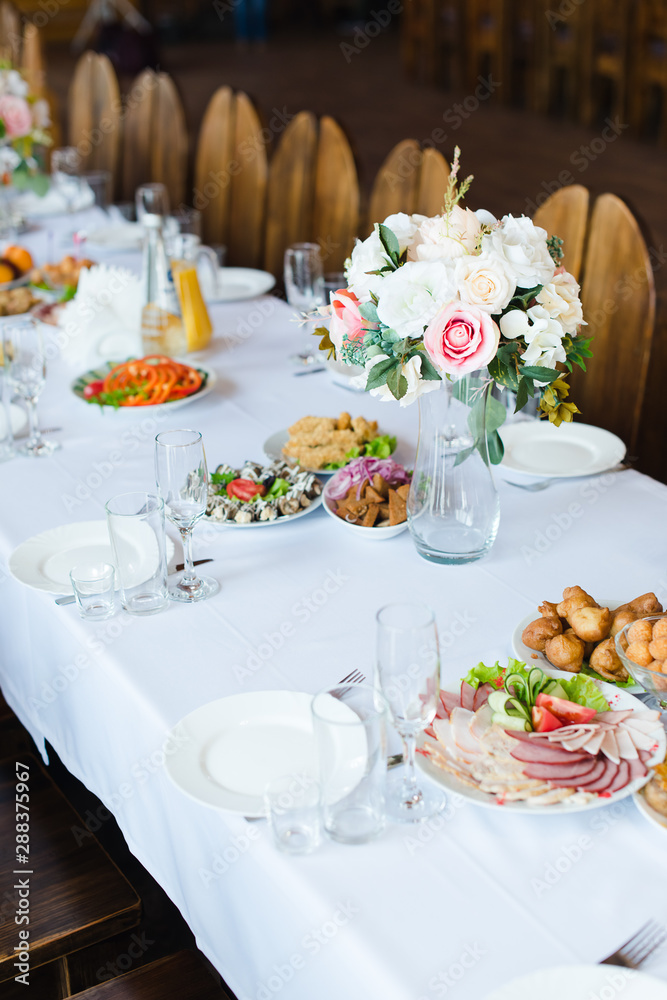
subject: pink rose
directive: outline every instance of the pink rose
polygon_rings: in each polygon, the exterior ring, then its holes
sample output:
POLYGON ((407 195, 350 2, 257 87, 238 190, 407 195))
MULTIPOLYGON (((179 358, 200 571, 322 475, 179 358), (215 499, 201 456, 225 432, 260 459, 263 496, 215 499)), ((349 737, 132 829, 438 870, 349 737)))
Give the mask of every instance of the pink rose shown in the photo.
POLYGON ((7 94, 0 95, 0 118, 4 123, 7 135, 11 139, 22 137, 28 135, 32 128, 32 115, 28 104, 23 98, 7 94))
POLYGON ((500 330, 489 314, 473 306, 467 306, 458 301, 452 301, 439 312, 426 330, 424 336, 424 343, 429 356, 435 367, 449 375, 462 375, 486 366, 495 356, 499 344, 500 330))
POLYGON ((336 350, 337 358, 343 345, 343 340, 350 341, 362 341, 364 336, 363 319, 359 311, 359 301, 353 293, 346 289, 341 289, 330 294, 331 309, 330 338, 336 350))

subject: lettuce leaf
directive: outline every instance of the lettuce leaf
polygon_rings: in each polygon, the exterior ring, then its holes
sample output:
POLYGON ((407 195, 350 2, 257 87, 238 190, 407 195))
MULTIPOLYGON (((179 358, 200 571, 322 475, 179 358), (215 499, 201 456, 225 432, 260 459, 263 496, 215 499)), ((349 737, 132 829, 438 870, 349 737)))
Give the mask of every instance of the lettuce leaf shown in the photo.
POLYGON ((507 672, 517 672, 525 676, 529 675, 524 662, 511 658, 509 658, 507 667, 501 667, 498 661, 492 666, 488 666, 481 662, 475 667, 471 669, 464 679, 470 686, 476 689, 482 684, 487 683, 492 683, 500 688, 507 672))
POLYGON ((608 711, 610 707, 608 702, 597 686, 593 679, 580 673, 567 679, 559 678, 558 682, 566 692, 569 700, 586 707, 594 708, 599 712, 608 711))
POLYGON ((603 677, 599 674, 584 661, 582 668, 581 673, 604 682, 613 684, 617 687, 623 689, 632 687, 635 683, 634 679, 631 677, 625 682, 615 681, 617 682, 611 681, 603 677))

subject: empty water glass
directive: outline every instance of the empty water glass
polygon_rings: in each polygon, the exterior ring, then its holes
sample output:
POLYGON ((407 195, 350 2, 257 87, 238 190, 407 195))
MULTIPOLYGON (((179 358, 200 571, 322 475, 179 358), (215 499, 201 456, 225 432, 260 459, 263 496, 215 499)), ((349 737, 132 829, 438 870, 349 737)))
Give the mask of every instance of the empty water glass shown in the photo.
POLYGON ((108 527, 118 579, 122 605, 125 610, 135 615, 149 615, 163 610, 168 604, 164 505, 161 498, 145 492, 137 492, 118 495, 107 502, 106 507, 108 527))
POLYGON ((142 223, 145 215, 155 215, 166 217, 169 212, 169 198, 166 186, 158 181, 141 185, 137 189, 135 196, 137 222, 142 223))
POLYGON ((114 614, 116 610, 114 592, 115 574, 114 565, 103 563, 79 565, 73 568, 69 575, 80 616, 85 620, 105 620, 114 614))
POLYGON ((264 795, 267 814, 275 845, 281 850, 291 854, 302 854, 312 852, 320 843, 320 791, 318 782, 308 775, 292 774, 273 779, 267 784, 264 795))
POLYGON ((298 243, 291 246, 285 251, 284 264, 284 283, 288 303, 300 312, 310 312, 325 303, 325 289, 319 245, 314 243, 298 243))
POLYGON ((103 170, 87 172, 82 175, 82 180, 93 192, 96 206, 106 211, 111 201, 112 191, 112 176, 111 172, 103 170))
POLYGON ((73 211, 81 194, 82 188, 80 175, 81 169, 81 156, 74 146, 55 148, 51 153, 50 163, 51 173, 51 185, 61 195, 68 213, 73 211))
POLYGON ((31 318, 5 323, 2 327, 4 368, 9 392, 18 395, 26 402, 30 425, 29 438, 26 444, 17 451, 21 454, 33 457, 49 455, 55 450, 60 447, 59 443, 44 440, 39 430, 37 416, 37 401, 44 387, 46 378, 46 362, 44 341, 40 326, 31 318))

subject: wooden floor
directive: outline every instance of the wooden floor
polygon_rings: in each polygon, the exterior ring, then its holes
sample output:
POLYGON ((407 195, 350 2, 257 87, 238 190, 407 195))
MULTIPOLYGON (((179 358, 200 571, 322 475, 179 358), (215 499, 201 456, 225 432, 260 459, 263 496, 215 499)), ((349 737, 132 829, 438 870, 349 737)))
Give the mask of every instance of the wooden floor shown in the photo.
MULTIPOLYGON (((303 109, 335 116, 352 140, 365 198, 376 171, 392 145, 408 136, 435 144, 449 160, 457 143, 461 147, 463 170, 476 176, 467 204, 497 213, 532 214, 537 203, 559 184, 576 182, 586 185, 594 195, 610 190, 627 200, 646 226, 648 244, 652 247, 659 301, 656 351, 651 371, 648 398, 652 411, 644 422, 638 458, 642 469, 667 482, 667 450, 663 443, 665 424, 661 402, 663 372, 667 371, 667 197, 667 150, 653 142, 634 138, 624 122, 615 122, 602 139, 603 121, 590 130, 560 118, 549 118, 502 104, 503 81, 480 81, 478 94, 447 92, 428 86, 406 82, 400 66, 398 33, 393 25, 368 42, 364 49, 353 48, 355 36, 345 36, 334 26, 327 28, 293 28, 274 34, 265 49, 238 50, 230 39, 162 46, 159 66, 174 77, 184 102, 193 147, 205 105, 215 88, 225 83, 248 92, 269 121, 277 110, 285 119, 303 109)), ((51 86, 64 98, 74 59, 63 47, 47 53, 51 86)))

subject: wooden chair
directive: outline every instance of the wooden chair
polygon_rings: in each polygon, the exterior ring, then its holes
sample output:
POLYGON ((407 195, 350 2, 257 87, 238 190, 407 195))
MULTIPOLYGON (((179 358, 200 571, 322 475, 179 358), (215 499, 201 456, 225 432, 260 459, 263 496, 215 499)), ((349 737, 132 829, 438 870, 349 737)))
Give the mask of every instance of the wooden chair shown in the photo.
POLYGON ((46 85, 45 66, 41 38, 39 29, 28 20, 24 24, 21 54, 20 68, 30 87, 30 91, 40 96, 44 94, 46 85))
POLYGON ((68 95, 69 144, 77 148, 82 159, 82 170, 108 170, 116 179, 120 152, 121 110, 120 92, 115 72, 108 57, 92 52, 85 52, 78 60, 68 95))
POLYGON ((583 271, 582 300, 587 335, 594 337, 591 347, 594 356, 587 362, 586 374, 576 368, 571 378, 572 398, 580 408, 582 421, 606 428, 623 439, 631 456, 635 453, 640 418, 645 391, 655 318, 655 289, 650 257, 638 224, 630 209, 617 196, 607 193, 598 198, 593 208, 583 271))
POLYGON ((173 956, 159 960, 73 995, 70 1000, 186 1000, 232 1000, 231 995, 217 985, 199 957, 193 952, 182 951, 173 956))
POLYGON ((397 144, 390 152, 378 172, 372 188, 369 206, 367 232, 376 222, 381 222, 390 215, 398 213, 433 215, 440 213, 443 208, 444 193, 449 175, 449 166, 440 152, 432 147, 422 151, 417 140, 407 139, 397 144))
POLYGON ((636 5, 632 0, 597 0, 595 4, 590 6, 588 17, 581 19, 582 41, 582 64, 588 68, 586 73, 588 85, 580 94, 580 120, 589 126, 608 112, 623 119, 625 115, 628 72, 629 38, 636 5))
POLYGON ((587 228, 589 204, 589 190, 581 185, 568 185, 554 192, 537 210, 533 218, 533 222, 547 231, 549 235, 556 235, 562 239, 564 255, 563 263, 567 270, 578 280, 580 276, 587 228))
POLYGON ((166 74, 146 69, 135 79, 129 91, 124 122, 122 180, 123 198, 133 200, 137 186, 149 182, 160 182, 166 184, 172 208, 184 203, 187 167, 188 142, 184 111, 179 95, 171 78, 166 74))
POLYGON ((628 90, 629 97, 628 104, 629 118, 635 133, 640 134, 646 129, 655 97, 659 98, 660 115, 658 123, 658 136, 661 143, 667 143, 667 0, 643 0, 637 6, 633 16, 633 23, 631 31, 631 45, 630 68, 631 80, 628 90))
MULTIPOLYGON (((137 925, 140 917, 140 899, 92 835, 82 840, 74 836, 73 829, 83 828, 83 823, 36 760, 27 754, 16 763, 16 758, 0 762, 0 880, 4 886, 13 886, 22 876, 13 874, 18 867, 35 873, 24 877, 28 880, 30 911, 30 986, 34 981, 34 973, 48 963, 54 963, 54 980, 45 995, 55 999, 70 995, 67 956, 137 925), (24 791, 17 787, 17 773, 25 773, 20 765, 27 765, 29 797, 29 864, 22 866, 19 862, 17 847, 16 795, 24 791)), ((0 982, 12 981, 19 972, 14 965, 20 927, 13 919, 0 922, 0 982)), ((1 988, 2 995, 11 986, 1 988)))
POLYGON ((228 264, 256 268, 261 266, 262 241, 265 215, 268 168, 266 142, 259 117, 249 98, 242 92, 234 94, 230 87, 225 86, 216 91, 209 103, 202 122, 196 151, 194 207, 202 211, 203 240, 208 243, 222 243, 228 247, 228 264))
POLYGON ((2 0, 0 4, 0 59, 8 60, 15 66, 19 66, 22 40, 21 21, 19 12, 14 5, 6 0, 2 0))
POLYGON ((350 254, 358 227, 359 209, 359 185, 353 155, 345 135, 333 119, 324 116, 319 124, 312 113, 305 111, 296 115, 286 128, 269 169, 264 267, 276 275, 282 274, 284 250, 292 243, 306 241, 319 243, 325 271, 336 272, 342 270, 344 261, 350 254))

